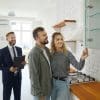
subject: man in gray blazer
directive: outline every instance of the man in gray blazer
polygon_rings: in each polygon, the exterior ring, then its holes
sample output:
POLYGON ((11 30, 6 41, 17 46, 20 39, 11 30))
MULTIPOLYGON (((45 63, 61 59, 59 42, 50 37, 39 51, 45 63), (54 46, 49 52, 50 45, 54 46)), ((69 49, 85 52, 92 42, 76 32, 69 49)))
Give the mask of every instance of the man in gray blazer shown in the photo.
POLYGON ((32 94, 34 99, 32 100, 49 100, 48 95, 50 94, 51 90, 51 78, 52 74, 51 76, 50 60, 50 54, 49 49, 45 46, 48 42, 48 39, 47 34, 44 29, 43 27, 37 27, 37 28, 33 30, 33 36, 36 42, 36 43, 35 47, 33 47, 29 54, 28 63, 29 61, 29 71, 30 75, 31 87, 31 94, 32 94))

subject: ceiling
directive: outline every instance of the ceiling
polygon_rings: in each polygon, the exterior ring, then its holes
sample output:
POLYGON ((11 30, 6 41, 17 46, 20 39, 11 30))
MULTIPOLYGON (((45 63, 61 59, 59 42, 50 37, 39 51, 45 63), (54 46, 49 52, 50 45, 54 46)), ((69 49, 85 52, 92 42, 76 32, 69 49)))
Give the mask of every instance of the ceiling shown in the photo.
POLYGON ((40 19, 44 20, 44 19, 50 22, 50 23, 55 22, 57 21, 57 17, 59 19, 64 19, 62 18, 68 17, 70 18, 77 15, 78 14, 76 13, 80 11, 79 10, 80 5, 77 5, 83 0, 74 0, 76 1, 70 0, 0 0, 0 15, 2 15, 7 16, 9 12, 15 12, 15 15, 21 17, 32 17, 42 20, 40 19), (73 11, 74 13, 76 10, 77 12, 75 13, 73 15, 73 11), (72 14, 71 15, 71 16, 68 15, 72 14))
POLYGON ((0 15, 7 16, 9 12, 15 12, 15 15, 21 17, 33 17, 39 19, 39 20, 44 19, 45 16, 45 19, 49 17, 50 19, 54 17, 55 16, 56 8, 56 1, 58 0, 0 0, 0 15))
MULTIPOLYGON (((81 8, 81 5, 83 0, 0 0, 0 16, 8 16, 9 11, 10 12, 14 12, 16 17, 31 17, 36 19, 37 20, 41 20, 45 25, 50 27, 59 22, 60 21, 61 21, 67 18, 68 19, 72 19, 77 20, 77 23, 80 23, 76 25, 81 25, 82 19, 82 12, 80 8, 81 8)), ((51 28, 48 30, 52 30, 51 28)))

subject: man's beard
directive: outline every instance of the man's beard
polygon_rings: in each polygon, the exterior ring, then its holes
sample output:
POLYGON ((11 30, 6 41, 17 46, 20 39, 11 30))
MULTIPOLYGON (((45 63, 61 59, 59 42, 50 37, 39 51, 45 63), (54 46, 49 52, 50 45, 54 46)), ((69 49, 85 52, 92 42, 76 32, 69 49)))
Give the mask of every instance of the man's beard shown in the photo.
POLYGON ((17 43, 15 42, 9 41, 9 43, 12 47, 13 46, 17 43))
POLYGON ((48 44, 48 40, 46 41, 41 42, 41 44, 46 45, 44 44, 48 44))

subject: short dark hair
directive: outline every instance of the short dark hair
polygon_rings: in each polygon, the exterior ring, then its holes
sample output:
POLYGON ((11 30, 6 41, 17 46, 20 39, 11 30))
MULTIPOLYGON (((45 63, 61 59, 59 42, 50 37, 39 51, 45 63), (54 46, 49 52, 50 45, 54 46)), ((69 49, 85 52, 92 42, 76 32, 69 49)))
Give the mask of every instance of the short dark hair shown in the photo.
POLYGON ((42 27, 38 27, 34 29, 33 32, 33 37, 35 40, 38 35, 38 31, 39 32, 46 30, 42 27))
POLYGON ((7 38, 10 34, 16 34, 13 32, 8 32, 6 35, 7 38))

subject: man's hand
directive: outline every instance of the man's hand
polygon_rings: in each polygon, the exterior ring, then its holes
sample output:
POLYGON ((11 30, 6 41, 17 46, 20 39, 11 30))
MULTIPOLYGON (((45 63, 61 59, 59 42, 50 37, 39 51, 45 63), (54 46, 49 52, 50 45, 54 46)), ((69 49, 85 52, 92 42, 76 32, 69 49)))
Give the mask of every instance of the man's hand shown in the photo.
POLYGON ((26 61, 22 61, 22 63, 20 64, 25 65, 26 63, 26 61))
POLYGON ((14 72, 17 71, 17 67, 15 67, 11 66, 9 70, 10 72, 14 72))
POLYGON ((85 48, 82 53, 81 59, 84 60, 88 57, 88 50, 89 49, 85 48))

